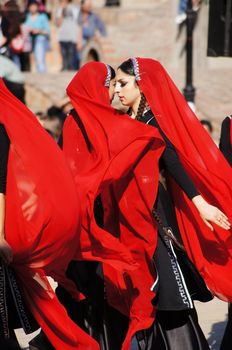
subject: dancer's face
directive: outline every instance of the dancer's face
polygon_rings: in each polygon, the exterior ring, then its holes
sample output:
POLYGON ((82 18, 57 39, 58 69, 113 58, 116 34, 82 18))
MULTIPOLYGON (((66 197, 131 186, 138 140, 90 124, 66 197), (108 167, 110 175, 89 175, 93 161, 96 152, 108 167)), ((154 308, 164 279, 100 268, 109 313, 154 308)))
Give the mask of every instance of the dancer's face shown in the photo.
POLYGON ((129 107, 133 108, 133 107, 138 105, 140 101, 141 96, 139 88, 137 84, 134 76, 125 73, 120 69, 117 70, 115 88, 114 92, 118 95, 119 99, 123 106, 129 107))

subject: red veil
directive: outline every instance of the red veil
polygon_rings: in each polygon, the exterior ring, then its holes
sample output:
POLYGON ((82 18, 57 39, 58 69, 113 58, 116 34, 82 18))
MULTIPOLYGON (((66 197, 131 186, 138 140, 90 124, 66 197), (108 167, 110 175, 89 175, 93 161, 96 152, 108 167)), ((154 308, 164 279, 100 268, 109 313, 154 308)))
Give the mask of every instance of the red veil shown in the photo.
POLYGON ((154 311, 151 301, 154 296, 150 289, 154 281, 155 272, 152 265, 152 258, 155 250, 157 235, 151 212, 156 196, 158 180, 158 160, 164 148, 164 143, 157 130, 120 114, 110 106, 109 91, 104 85, 107 74, 107 67, 102 63, 91 62, 85 65, 77 74, 67 88, 67 92, 78 115, 75 122, 73 117, 69 116, 64 126, 63 139, 63 147, 78 187, 80 193, 84 218, 80 242, 81 258, 90 259, 98 259, 108 264, 104 266, 104 273, 106 280, 107 294, 109 303, 129 316, 131 321, 129 331, 124 345, 125 349, 129 347, 130 338, 137 330, 149 327, 154 319, 154 311), (100 229, 95 222, 93 214, 93 203, 98 193, 101 193, 104 206, 105 230, 100 229), (128 251, 138 266, 135 270, 122 273, 117 272, 123 262, 129 262, 128 251))
POLYGON ((1 105, 0 122, 4 125, 10 140, 10 145, 7 176, 6 203, 5 231, 6 239, 12 248, 14 256, 13 266, 17 273, 30 308, 36 319, 47 335, 49 339, 57 350, 87 349, 92 342, 93 348, 98 349, 98 345, 70 320, 65 310, 58 301, 46 277, 47 274, 55 278, 65 272, 68 263, 72 258, 76 250, 80 221, 80 210, 79 203, 71 173, 61 152, 52 138, 47 134, 31 112, 7 90, 4 84, 0 79, 0 101, 1 105))
MULTIPOLYGON (((147 100, 161 128, 175 147, 186 171, 201 194, 209 203, 218 207, 226 214, 232 224, 232 173, 230 167, 209 135, 202 126, 165 70, 159 62, 151 59, 138 58, 133 60, 137 81, 147 100)), ((190 257, 194 262, 211 291, 221 299, 232 301, 232 261, 231 257, 232 251, 232 229, 226 231, 215 225, 213 232, 204 224, 193 204, 176 184, 172 183, 172 189, 179 226, 185 246, 190 257)))

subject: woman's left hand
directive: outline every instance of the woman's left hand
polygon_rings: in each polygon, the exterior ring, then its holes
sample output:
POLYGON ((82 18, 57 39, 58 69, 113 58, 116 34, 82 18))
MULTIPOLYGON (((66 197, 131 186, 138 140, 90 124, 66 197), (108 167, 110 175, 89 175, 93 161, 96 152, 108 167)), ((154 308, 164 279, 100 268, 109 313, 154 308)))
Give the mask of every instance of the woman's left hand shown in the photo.
POLYGON ((195 196, 192 200, 194 204, 198 210, 205 224, 213 231, 213 226, 210 224, 213 223, 226 230, 230 229, 231 225, 226 215, 220 210, 218 208, 207 203, 201 195, 197 195, 199 196, 195 196))

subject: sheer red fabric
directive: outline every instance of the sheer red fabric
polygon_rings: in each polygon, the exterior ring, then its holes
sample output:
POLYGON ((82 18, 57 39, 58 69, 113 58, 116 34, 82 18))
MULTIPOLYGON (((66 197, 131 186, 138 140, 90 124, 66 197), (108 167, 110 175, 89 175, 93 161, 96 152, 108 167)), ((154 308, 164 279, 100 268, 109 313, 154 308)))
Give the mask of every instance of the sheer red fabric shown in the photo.
MULTIPOLYGON (((209 203, 218 207, 225 213, 232 223, 232 173, 230 167, 215 144, 192 111, 166 71, 158 61, 150 59, 136 58, 134 62, 137 72, 138 83, 146 98, 161 128, 175 147, 185 169, 200 193, 209 203)), ((193 204, 176 184, 172 183, 172 189, 178 221, 184 244, 190 257, 193 261, 212 292, 223 300, 232 300, 232 240, 231 231, 226 231, 215 225, 213 232, 204 224, 193 204)))
POLYGON ((155 294, 149 290, 154 282, 155 274, 152 259, 156 246, 157 235, 151 212, 156 196, 158 181, 158 160, 164 148, 164 143, 158 131, 120 114, 110 106, 109 91, 104 85, 107 73, 105 64, 95 62, 85 65, 77 74, 67 88, 67 92, 78 115, 75 120, 70 115, 64 127, 63 140, 64 150, 77 184, 81 199, 83 215, 86 219, 82 224, 82 231, 80 243, 81 258, 90 259, 98 259, 104 262, 104 273, 107 292, 108 302, 130 318, 130 327, 122 349, 128 349, 132 335, 138 330, 149 327, 154 319, 154 309, 151 301, 155 294), (103 230, 96 226, 93 214, 93 200, 101 193, 104 209, 105 226, 103 230), (131 260, 137 263, 137 268, 132 271, 119 272, 123 262, 130 262, 127 257, 131 255, 131 260), (115 260, 120 258, 120 264, 115 260))
POLYGON ((80 229, 80 210, 79 201, 72 176, 63 155, 52 138, 47 134, 31 112, 7 90, 4 84, 0 79, 0 122, 4 125, 10 140, 10 145, 7 175, 6 204, 5 231, 6 239, 12 248, 14 256, 13 265, 19 278, 28 303, 34 316, 47 335, 51 342, 57 350, 89 349, 89 344, 92 344, 92 349, 99 349, 98 344, 76 326, 68 317, 66 311, 58 301, 45 275, 49 275, 56 279, 59 275, 63 276, 69 262, 76 251, 78 236, 80 229))

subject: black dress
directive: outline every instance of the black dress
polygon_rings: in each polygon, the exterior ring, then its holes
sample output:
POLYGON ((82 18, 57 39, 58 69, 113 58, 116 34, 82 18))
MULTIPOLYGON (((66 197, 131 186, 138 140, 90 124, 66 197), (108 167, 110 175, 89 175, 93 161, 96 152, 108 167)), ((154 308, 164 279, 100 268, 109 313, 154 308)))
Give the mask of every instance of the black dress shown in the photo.
MULTIPOLYGON (((158 278, 154 284, 153 289, 156 293, 154 301, 157 311, 156 319, 150 330, 138 333, 137 338, 141 349, 177 350, 181 349, 190 350, 203 350, 210 349, 198 323, 197 316, 193 302, 194 298, 205 302, 211 300, 212 296, 201 277, 187 257, 186 253, 177 247, 164 233, 162 226, 169 227, 177 240, 182 243, 173 205, 170 197, 167 191, 161 183, 159 183, 158 193, 155 205, 155 210, 162 222, 158 227, 158 239, 157 248, 154 255, 154 260, 158 278)), ((160 128, 151 111, 147 111, 141 119, 142 122, 158 128, 166 144, 166 148, 160 160, 160 171, 164 171, 169 173, 181 187, 190 199, 191 199, 199 194, 191 180, 186 173, 172 144, 160 128)))

